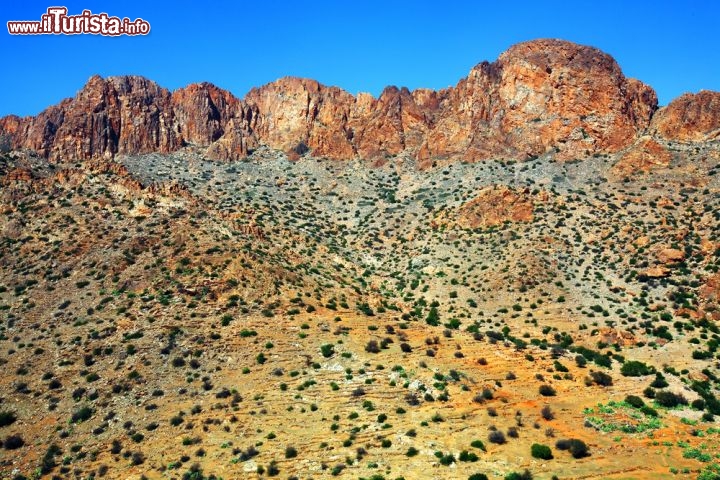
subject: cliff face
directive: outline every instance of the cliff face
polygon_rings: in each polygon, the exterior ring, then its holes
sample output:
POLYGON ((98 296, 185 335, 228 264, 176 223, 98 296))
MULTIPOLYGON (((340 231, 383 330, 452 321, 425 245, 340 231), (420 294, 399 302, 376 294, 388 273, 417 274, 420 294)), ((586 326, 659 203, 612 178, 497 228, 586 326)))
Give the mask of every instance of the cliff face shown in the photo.
POLYGON ((541 40, 517 45, 501 55, 495 63, 483 63, 477 66, 453 89, 444 105, 439 124, 430 134, 420 154, 424 157, 459 155, 469 160, 491 156, 507 156, 515 158, 534 156, 556 149, 558 159, 581 158, 592 154, 617 151, 631 143, 637 133, 647 127, 652 113, 657 108, 657 99, 653 90, 638 81, 624 78, 617 64, 611 57, 595 49, 556 40, 541 40))
POLYGON ((496 157, 523 159, 553 151, 558 160, 581 158, 600 153, 612 153, 625 149, 651 126, 657 134, 668 139, 691 141, 717 138, 720 125, 720 93, 704 92, 697 95, 684 95, 656 114, 657 98, 653 90, 639 81, 625 78, 616 62, 610 56, 594 48, 557 40, 540 40, 514 45, 493 63, 483 62, 472 69, 456 86, 438 91, 387 87, 377 99, 366 93, 354 96, 338 88, 324 86, 313 80, 287 77, 250 91, 244 101, 208 83, 194 84, 172 93, 143 77, 93 77, 77 95, 47 109, 35 117, 20 118, 11 116, 0 119, 0 131, 14 148, 29 148, 51 159, 87 159, 148 152, 171 152, 189 144, 206 148, 207 157, 223 160, 241 159, 259 145, 300 153, 309 149, 314 156, 336 159, 361 158, 375 159, 406 152, 425 163, 437 158, 473 161, 496 157))
POLYGON ((397 154, 405 150, 417 151, 430 128, 432 114, 439 109, 438 93, 426 89, 410 93, 406 88, 387 87, 377 100, 368 94, 360 94, 356 97, 336 87, 326 87, 312 80, 293 78, 284 78, 249 92, 245 100, 248 104, 257 106, 259 118, 255 133, 262 142, 276 148, 286 150, 294 148, 303 142, 315 155, 338 159, 359 157, 366 158, 397 154))
POLYGON ((256 109, 247 106, 230 93, 208 83, 190 85, 174 92, 171 98, 171 107, 174 113, 174 124, 183 142, 201 146, 210 146, 205 153, 211 158, 221 160, 231 160, 245 157, 250 150, 258 146, 251 132, 257 115, 256 109))
POLYGON ((491 147, 489 154, 499 155, 506 154, 516 158, 539 155, 555 148, 560 159, 581 158, 592 154, 616 151, 630 144, 637 133, 647 127, 652 112, 656 109, 657 101, 654 91, 639 82, 626 80, 616 62, 609 56, 595 49, 552 40, 522 43, 502 54, 496 63, 479 69, 458 92, 459 96, 473 96, 482 102, 484 89, 492 91, 489 102, 478 110, 470 109, 470 148, 484 154, 483 150, 491 147), (472 141, 472 134, 479 130, 483 133, 479 140, 472 141))
POLYGON ((625 78, 616 62, 609 56, 595 49, 556 40, 542 40, 515 45, 493 63, 481 63, 453 88, 438 91, 386 88, 378 100, 360 93, 356 98, 337 88, 327 88, 313 81, 289 78, 266 85, 249 93, 245 101, 258 107, 260 118, 256 132, 261 141, 277 148, 288 149, 303 141, 316 155, 334 158, 366 157, 410 151, 421 160, 449 157, 470 161, 498 156, 521 158, 537 155, 556 149, 558 159, 579 158, 596 153, 610 153, 626 148, 647 126, 657 106, 657 98, 653 90, 639 81, 625 78))
POLYGON ((130 76, 104 79, 94 75, 75 98, 65 100, 58 105, 48 108, 35 117, 16 119, 17 125, 11 132, 13 146, 32 149, 49 158, 86 159, 112 156, 119 153, 168 152, 182 147, 181 139, 173 129, 173 113, 170 107, 170 95, 167 90, 142 77, 130 76))
POLYGON ((52 160, 109 158, 117 154, 131 154, 175 151, 187 144, 213 147, 207 151, 210 158, 235 159, 244 157, 255 144, 249 129, 253 118, 253 110, 246 107, 230 93, 209 84, 190 85, 173 93, 142 77, 130 76, 103 78, 94 75, 73 99, 67 99, 33 117, 19 118, 11 115, 0 120, 0 130, 10 137, 12 148, 29 148, 52 160))

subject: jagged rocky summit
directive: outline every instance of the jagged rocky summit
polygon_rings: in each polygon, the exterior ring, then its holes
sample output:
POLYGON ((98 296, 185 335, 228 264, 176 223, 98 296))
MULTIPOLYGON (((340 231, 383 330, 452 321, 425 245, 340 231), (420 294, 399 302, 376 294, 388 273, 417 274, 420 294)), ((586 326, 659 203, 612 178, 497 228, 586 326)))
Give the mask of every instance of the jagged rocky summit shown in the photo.
POLYGON ((206 157, 219 160, 238 160, 262 144, 295 155, 309 151, 312 155, 339 160, 355 158, 375 159, 405 153, 417 159, 421 166, 437 159, 471 161, 493 158, 523 159, 551 153, 560 161, 623 151, 639 143, 646 151, 648 136, 666 141, 701 142, 720 138, 720 93, 708 91, 684 95, 659 110, 655 90, 639 81, 625 77, 615 59, 595 48, 546 38, 512 46, 493 63, 480 62, 455 86, 437 91, 387 87, 378 98, 362 93, 355 96, 339 88, 325 86, 313 80, 287 77, 252 90, 242 99, 209 83, 193 84, 172 92, 140 76, 92 77, 74 98, 66 99, 33 117, 8 116, 0 119, 0 131, 15 149, 30 149, 49 159, 100 159, 122 154, 175 151, 189 145, 205 149, 206 157))

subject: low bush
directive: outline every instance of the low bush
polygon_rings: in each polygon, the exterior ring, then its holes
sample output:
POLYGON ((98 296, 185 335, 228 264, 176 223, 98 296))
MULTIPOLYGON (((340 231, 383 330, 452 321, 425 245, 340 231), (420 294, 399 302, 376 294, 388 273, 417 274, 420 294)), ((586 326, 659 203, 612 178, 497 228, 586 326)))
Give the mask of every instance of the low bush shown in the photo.
POLYGON ((544 396, 553 396, 557 395, 555 390, 552 386, 545 384, 544 384, 539 387, 539 393, 544 396))
POLYGON ((589 450, 586 444, 582 440, 576 439, 566 439, 562 440, 558 440, 556 443, 556 447, 560 450, 565 450, 569 451, 574 458, 582 458, 589 455, 589 450))
POLYGON ((649 375, 655 373, 655 369, 649 366, 642 362, 638 361, 627 361, 622 365, 621 370, 622 375, 632 377, 636 377, 649 375))
POLYGON ((505 444, 507 440, 506 439, 504 433, 500 431, 491 431, 488 436, 488 440, 492 443, 499 444, 505 444))
POLYGON ((672 408, 681 405, 687 405, 688 403, 686 398, 680 394, 676 394, 672 392, 663 390, 665 391, 657 391, 655 397, 655 401, 657 404, 667 408, 672 408))
POLYGON ((625 399, 625 402, 635 408, 641 408, 645 405, 644 401, 640 397, 633 395, 627 395, 625 399))
POLYGON ((3 443, 3 448, 7 450, 13 450, 18 449, 24 446, 25 444, 24 440, 18 435, 9 435, 3 443))
POLYGON ((552 452, 549 446, 535 443, 531 447, 531 453, 532 457, 545 460, 548 460, 553 458, 552 452))
POLYGON ((11 411, 0 411, 0 427, 4 427, 13 424, 17 419, 17 417, 15 413, 11 411))

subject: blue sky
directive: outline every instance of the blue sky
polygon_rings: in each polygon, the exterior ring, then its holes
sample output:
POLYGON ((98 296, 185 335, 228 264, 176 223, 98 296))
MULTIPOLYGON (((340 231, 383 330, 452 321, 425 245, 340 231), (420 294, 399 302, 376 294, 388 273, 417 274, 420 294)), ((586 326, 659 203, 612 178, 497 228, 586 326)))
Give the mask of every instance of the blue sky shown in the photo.
POLYGON ((386 85, 437 88, 453 85, 478 62, 492 60, 514 43, 537 38, 560 38, 600 48, 615 57, 626 75, 645 81, 655 88, 663 105, 682 93, 703 89, 720 90, 720 1, 699 1, 527 1, 497 2, 445 0, 441 2, 409 1, 250 1, 214 2, 92 1, 29 1, 3 2, 0 41, 3 67, 0 76, 0 116, 11 113, 28 115, 75 94, 93 74, 108 75, 141 74, 172 90, 192 82, 209 81, 242 97, 251 88, 287 75, 315 78, 326 85, 336 85, 353 93, 364 91, 378 95, 386 85), (71 15, 85 10, 133 19, 141 17, 152 24, 149 36, 112 38, 89 35, 65 36, 10 36, 4 23, 10 20, 38 20, 49 6, 66 5, 71 15))

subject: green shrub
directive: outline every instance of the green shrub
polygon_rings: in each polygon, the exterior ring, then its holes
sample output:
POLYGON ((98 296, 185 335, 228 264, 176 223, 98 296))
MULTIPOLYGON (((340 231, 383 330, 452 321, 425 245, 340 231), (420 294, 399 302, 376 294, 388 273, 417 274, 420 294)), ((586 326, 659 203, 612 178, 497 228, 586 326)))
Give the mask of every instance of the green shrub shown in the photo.
POLYGON ((645 404, 643 400, 639 397, 634 395, 627 395, 625 399, 625 402, 635 408, 641 408, 646 405, 645 404))
POLYGON ((540 459, 549 460, 553 458, 552 452, 549 446, 534 443, 531 447, 531 453, 532 457, 540 459))
POLYGON ((0 411, 0 427, 4 427, 13 424, 17 419, 17 417, 15 413, 11 411, 0 411))
POLYGON ((544 384, 539 387, 539 393, 544 396, 553 396, 557 395, 555 390, 552 386, 545 384, 544 384))
POLYGON ((432 326, 438 326, 439 324, 439 315, 436 307, 431 307, 431 308, 427 317, 426 318, 426 323, 432 326))
POLYGON ((600 371, 594 371, 590 373, 591 380, 596 384, 602 386, 613 386, 613 380, 610 375, 600 371))
POLYGON ((649 375, 655 373, 655 369, 652 367, 650 367, 644 363, 639 361, 627 361, 622 365, 621 370, 622 375, 632 377, 636 377, 649 375))
POLYGON ((447 455, 442 455, 439 460, 440 464, 444 466, 448 466, 455 462, 455 457, 451 454, 445 454, 447 455))
POLYGON ((554 362, 554 367, 556 371, 565 373, 570 371, 568 369, 566 366, 565 366, 560 362, 556 360, 554 362))
POLYGON ((659 415, 657 411, 651 407, 647 405, 645 405, 639 409, 644 414, 648 416, 654 417, 658 417, 659 415))
POLYGON ((560 450, 568 450, 574 458, 582 458, 590 454, 587 446, 582 440, 576 439, 566 439, 564 440, 558 440, 556 443, 556 447, 560 450))
POLYGON ((463 450, 459 455, 458 459, 461 461, 466 462, 474 462, 478 461, 479 458, 475 453, 471 452, 466 451, 468 450, 463 450))
POLYGON ((477 448, 483 451, 486 451, 486 448, 484 444, 481 440, 475 440, 471 442, 471 446, 474 448, 477 448))
POLYGON ((484 474, 480 473, 476 473, 471 475, 468 477, 468 480, 488 480, 488 477, 484 474))
POLYGON ((334 349, 334 345, 330 344, 325 344, 321 346, 321 353, 323 357, 328 358, 332 356, 335 352, 334 349))
POLYGON ((531 473, 526 469, 523 473, 513 472, 512 472, 508 474, 503 478, 506 480, 532 480, 533 477, 531 473))
POLYGON ((25 442, 20 435, 9 435, 2 443, 3 448, 7 450, 15 450, 20 448, 24 446, 25 442))
POLYGON ((669 386, 669 385, 663 374, 657 371, 656 376, 657 377, 653 381, 650 386, 653 388, 658 389, 664 388, 669 386))
POLYGON ((78 423, 89 420, 93 414, 93 409, 87 406, 84 406, 74 412, 71 417, 71 423, 78 423))
POLYGON ((660 405, 664 407, 671 408, 681 405, 687 405, 688 403, 684 396, 668 391, 657 391, 655 395, 655 401, 660 405))

